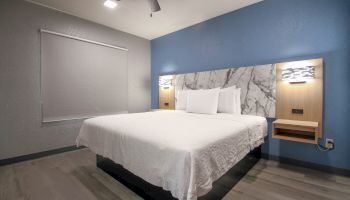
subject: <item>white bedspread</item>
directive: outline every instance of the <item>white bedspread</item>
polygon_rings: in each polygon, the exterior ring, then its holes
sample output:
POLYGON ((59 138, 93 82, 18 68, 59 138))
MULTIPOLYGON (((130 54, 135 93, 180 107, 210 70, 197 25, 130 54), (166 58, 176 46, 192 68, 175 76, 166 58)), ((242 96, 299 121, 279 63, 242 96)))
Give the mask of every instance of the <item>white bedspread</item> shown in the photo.
POLYGON ((171 192, 175 198, 191 200, 203 195, 211 190, 213 182, 219 178, 244 157, 249 151, 262 144, 267 133, 267 123, 265 118, 261 117, 245 115, 221 114, 211 115, 186 113, 179 111, 158 111, 152 112, 103 116, 85 120, 76 141, 78 146, 83 145, 87 146, 95 153, 107 157, 148 182, 171 192))

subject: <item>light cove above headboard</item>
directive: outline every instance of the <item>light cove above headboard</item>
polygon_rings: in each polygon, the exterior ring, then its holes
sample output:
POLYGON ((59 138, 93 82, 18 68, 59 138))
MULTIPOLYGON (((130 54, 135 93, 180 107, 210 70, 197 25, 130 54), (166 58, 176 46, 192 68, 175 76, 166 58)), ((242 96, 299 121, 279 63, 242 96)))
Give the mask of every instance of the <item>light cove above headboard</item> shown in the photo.
POLYGON ((276 68, 274 63, 265 65, 242 67, 236 67, 218 70, 181 74, 175 75, 175 90, 202 89, 209 89, 218 87, 223 88, 229 87, 235 85, 239 88, 241 88, 241 102, 242 114, 275 118, 276 86, 276 68))

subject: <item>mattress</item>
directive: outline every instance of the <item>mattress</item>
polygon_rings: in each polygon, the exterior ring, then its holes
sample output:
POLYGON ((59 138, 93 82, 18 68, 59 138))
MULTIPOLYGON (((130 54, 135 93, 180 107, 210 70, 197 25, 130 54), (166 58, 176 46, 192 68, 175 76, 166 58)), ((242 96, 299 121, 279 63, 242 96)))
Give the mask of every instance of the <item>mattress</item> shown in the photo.
POLYGON ((267 121, 263 117, 244 115, 222 114, 211 115, 187 113, 182 111, 159 111, 151 112, 103 116, 85 120, 76 141, 78 146, 83 145, 88 147, 95 153, 112 160, 137 176, 152 184, 160 187, 171 192, 173 196, 181 200, 192 200, 207 193, 211 190, 213 182, 223 175, 253 149, 262 144, 267 133, 267 121))

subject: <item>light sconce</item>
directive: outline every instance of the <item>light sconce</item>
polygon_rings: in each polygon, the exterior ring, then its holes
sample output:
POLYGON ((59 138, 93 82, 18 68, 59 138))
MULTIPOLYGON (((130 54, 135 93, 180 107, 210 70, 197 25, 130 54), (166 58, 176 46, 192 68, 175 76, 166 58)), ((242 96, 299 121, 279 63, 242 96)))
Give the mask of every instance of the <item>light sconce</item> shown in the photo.
POLYGON ((286 67, 282 69, 282 80, 291 83, 304 83, 307 81, 315 78, 315 66, 303 66, 297 67, 293 66, 295 67, 286 67))
POLYGON ((104 6, 105 6, 112 9, 116 7, 118 5, 117 0, 107 0, 104 2, 104 6))
POLYGON ((168 75, 164 76, 160 76, 159 79, 159 87, 161 87, 165 89, 167 89, 171 87, 172 87, 173 75, 168 75))

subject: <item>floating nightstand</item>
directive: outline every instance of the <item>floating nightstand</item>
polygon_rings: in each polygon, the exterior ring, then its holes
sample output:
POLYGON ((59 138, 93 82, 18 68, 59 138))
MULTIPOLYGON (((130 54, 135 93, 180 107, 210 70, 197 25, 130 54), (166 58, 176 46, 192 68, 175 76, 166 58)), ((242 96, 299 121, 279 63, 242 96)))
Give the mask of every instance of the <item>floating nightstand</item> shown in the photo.
POLYGON ((317 144, 317 141, 319 133, 319 126, 318 122, 305 121, 291 120, 279 119, 273 122, 272 137, 278 139, 282 139, 294 141, 299 142, 314 144, 317 144))

